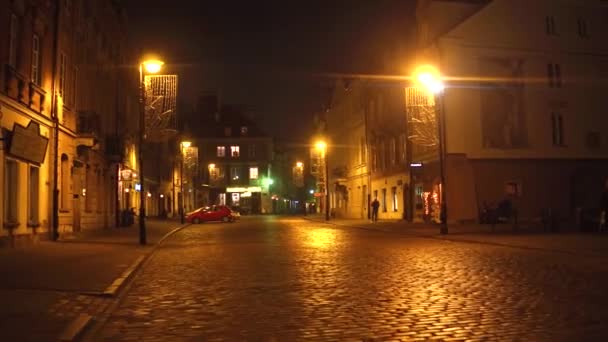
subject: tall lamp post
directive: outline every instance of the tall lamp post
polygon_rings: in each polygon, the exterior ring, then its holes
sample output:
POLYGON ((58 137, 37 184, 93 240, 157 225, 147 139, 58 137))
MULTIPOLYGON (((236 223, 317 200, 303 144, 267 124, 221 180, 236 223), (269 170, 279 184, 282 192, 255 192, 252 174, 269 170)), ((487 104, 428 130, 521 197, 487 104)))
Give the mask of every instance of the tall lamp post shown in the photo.
POLYGON ((294 182, 296 186, 297 192, 297 197, 303 207, 303 213, 306 217, 306 196, 304 186, 305 188, 304 175, 304 165, 302 161, 297 161, 295 168, 295 174, 294 176, 295 180, 294 182))
POLYGON ((185 155, 185 150, 191 146, 191 142, 189 141, 182 141, 180 144, 181 155, 180 172, 180 189, 181 195, 180 214, 180 218, 181 224, 185 224, 185 214, 184 210, 185 204, 185 198, 183 186, 183 171, 185 155))
POLYGON ((420 86, 424 88, 435 97, 435 112, 437 124, 439 145, 438 147, 441 188, 440 186, 441 210, 441 214, 440 218, 441 222, 440 229, 440 234, 448 234, 448 212, 445 174, 446 144, 446 139, 444 97, 444 92, 445 86, 437 69, 432 66, 427 65, 418 68, 414 78, 420 86))
POLYGON ((140 63, 139 68, 140 106, 139 129, 140 130, 138 138, 138 157, 140 181, 140 199, 139 222, 139 243, 144 246, 147 242, 145 219, 145 210, 146 194, 144 184, 145 183, 143 161, 143 144, 146 131, 145 128, 145 115, 146 111, 145 104, 146 99, 144 79, 144 73, 154 74, 160 71, 164 62, 154 59, 146 60, 140 63))
POLYGON ((329 174, 327 144, 325 141, 316 141, 315 148, 321 153, 323 160, 325 168, 324 174, 325 182, 325 216, 326 222, 330 220, 329 197, 330 197, 329 192, 329 174))

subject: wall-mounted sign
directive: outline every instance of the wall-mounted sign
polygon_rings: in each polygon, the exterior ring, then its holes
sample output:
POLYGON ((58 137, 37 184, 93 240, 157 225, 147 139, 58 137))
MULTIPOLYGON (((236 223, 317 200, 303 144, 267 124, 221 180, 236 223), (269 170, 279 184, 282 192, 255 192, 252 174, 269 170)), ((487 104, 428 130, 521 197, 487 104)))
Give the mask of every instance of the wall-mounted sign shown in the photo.
POLYGON ((13 156, 27 160, 35 163, 42 164, 45 158, 48 143, 48 139, 40 134, 40 128, 38 123, 30 121, 27 127, 24 127, 16 123, 15 124, 13 129, 9 152, 13 156))
POLYGON ((421 167, 424 165, 421 163, 410 163, 410 167, 415 167, 413 168, 417 167, 421 167))
POLYGON ((135 190, 137 191, 141 191, 141 185, 140 183, 136 183, 135 186, 135 190))

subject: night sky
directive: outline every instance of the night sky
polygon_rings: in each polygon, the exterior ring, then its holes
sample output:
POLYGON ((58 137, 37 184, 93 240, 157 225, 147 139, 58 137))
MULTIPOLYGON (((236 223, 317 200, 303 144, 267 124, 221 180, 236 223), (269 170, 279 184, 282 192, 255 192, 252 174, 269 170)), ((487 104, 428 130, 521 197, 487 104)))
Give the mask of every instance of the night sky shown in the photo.
POLYGON ((408 53, 414 24, 413 17, 414 0, 317 1, 193 1, 125 0, 129 18, 131 38, 138 51, 156 51, 180 76, 180 99, 184 104, 182 110, 192 107, 197 94, 202 91, 219 90, 223 103, 243 105, 254 110, 263 129, 281 141, 305 141, 311 133, 313 114, 321 109, 328 79, 318 75, 329 73, 393 73, 397 71, 408 53), (278 118, 290 118, 278 124, 278 118))

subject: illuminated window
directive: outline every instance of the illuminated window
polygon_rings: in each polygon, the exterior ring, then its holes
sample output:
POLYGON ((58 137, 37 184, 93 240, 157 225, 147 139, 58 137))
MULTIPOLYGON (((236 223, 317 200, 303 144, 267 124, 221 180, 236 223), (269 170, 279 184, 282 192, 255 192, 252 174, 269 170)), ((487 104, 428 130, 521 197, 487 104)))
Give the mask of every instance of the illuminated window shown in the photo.
POLYGON ((387 190, 388 189, 384 188, 382 190, 382 202, 381 204, 382 208, 382 212, 387 212, 387 190))
POLYGON ((217 156, 220 157, 225 157, 225 146, 217 146, 216 151, 217 149, 217 156))
POLYGON ((5 188, 4 194, 5 222, 17 224, 18 223, 19 203, 18 198, 19 190, 18 186, 19 182, 19 165, 17 161, 9 159, 6 159, 5 164, 5 176, 4 183, 5 188))
POLYGON ((391 189, 392 201, 392 210, 395 212, 399 211, 398 210, 398 204, 397 189, 396 187, 392 187, 391 189))
POLYGON ((238 146, 231 146, 231 156, 234 158, 238 158, 240 154, 240 147, 238 146))
POLYGON ((39 179, 40 181, 39 172, 39 168, 35 166, 29 166, 28 192, 28 224, 39 224, 39 179))
POLYGON ((19 22, 17 16, 11 13, 10 24, 9 49, 9 57, 8 64, 14 68, 18 67, 17 66, 18 44, 18 28, 19 22))
POLYGON ((38 35, 34 34, 32 41, 32 48, 31 71, 31 81, 36 84, 40 85, 41 81, 41 69, 40 71, 41 64, 41 60, 40 47, 41 43, 38 35))
POLYGON ((258 179, 258 167, 250 167, 249 172, 249 178, 252 179, 258 179))

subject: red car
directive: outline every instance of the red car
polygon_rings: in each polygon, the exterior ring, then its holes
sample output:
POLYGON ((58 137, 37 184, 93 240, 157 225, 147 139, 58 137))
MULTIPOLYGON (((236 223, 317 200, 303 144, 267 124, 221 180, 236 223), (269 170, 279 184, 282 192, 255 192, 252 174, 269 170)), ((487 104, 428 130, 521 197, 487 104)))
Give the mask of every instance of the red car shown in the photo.
POLYGON ((197 224, 202 222, 211 221, 217 221, 230 222, 234 221, 233 218, 232 211, 227 207, 222 205, 214 206, 208 207, 202 207, 190 213, 188 213, 186 218, 187 222, 197 224))

